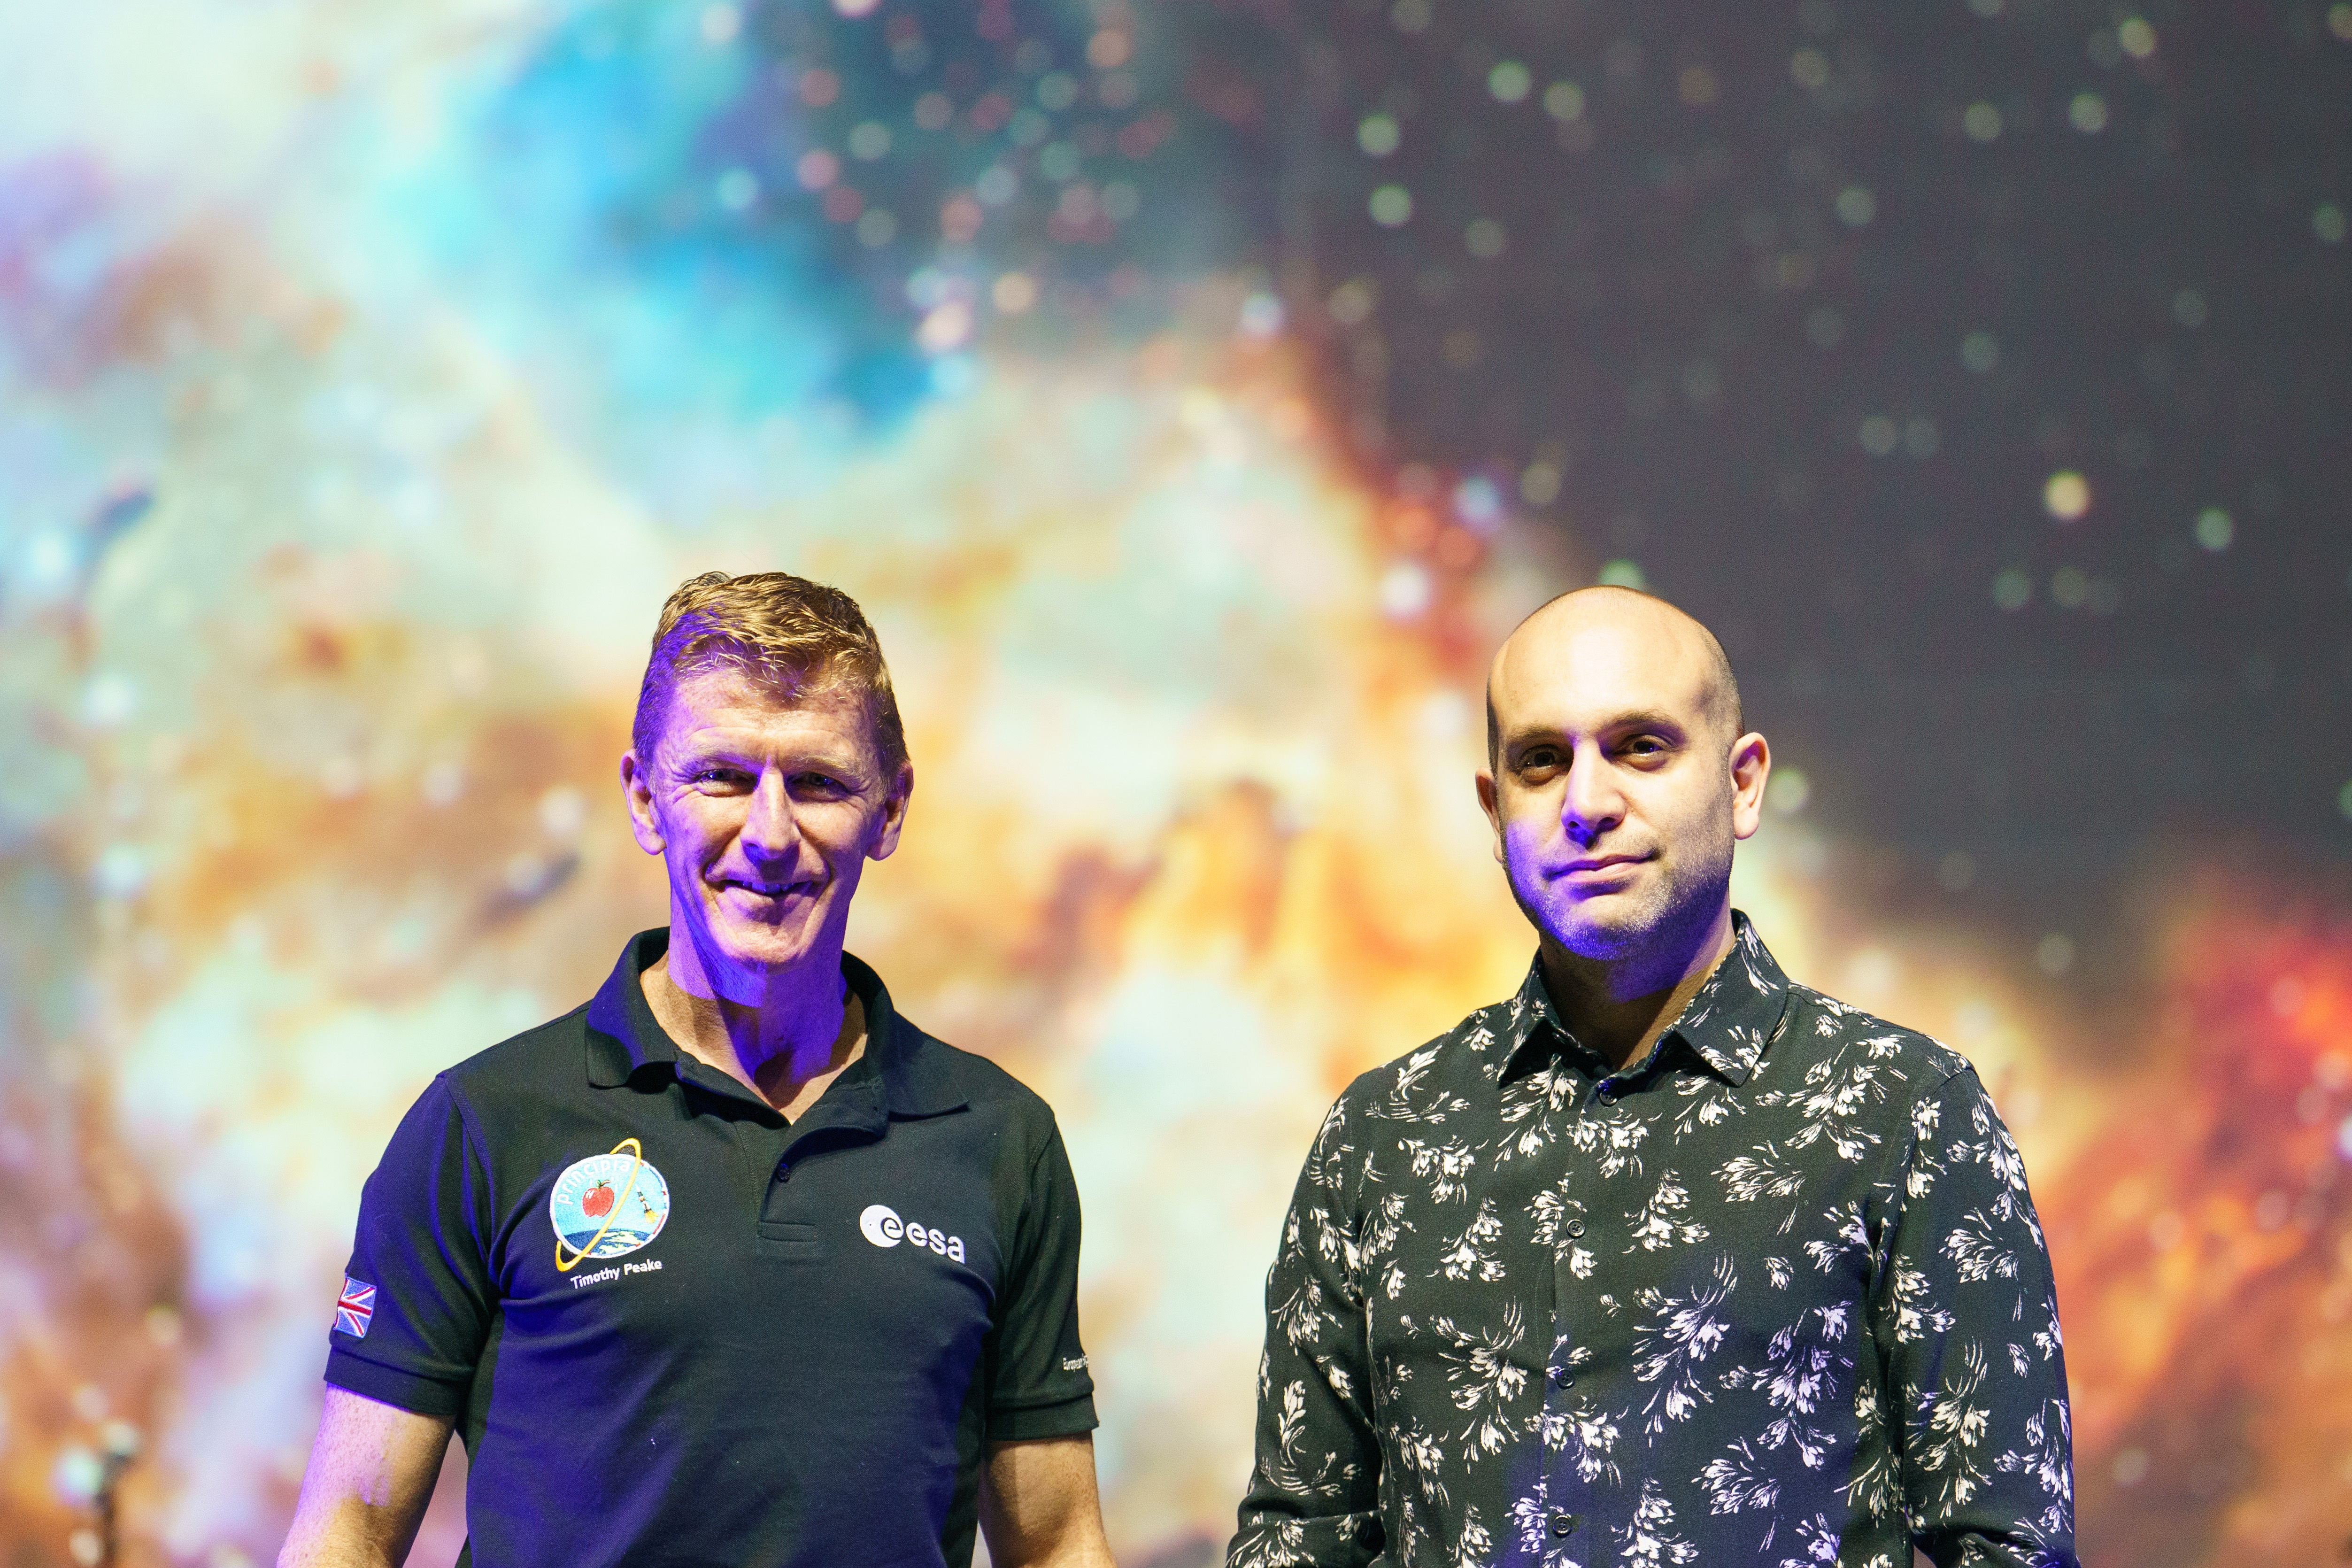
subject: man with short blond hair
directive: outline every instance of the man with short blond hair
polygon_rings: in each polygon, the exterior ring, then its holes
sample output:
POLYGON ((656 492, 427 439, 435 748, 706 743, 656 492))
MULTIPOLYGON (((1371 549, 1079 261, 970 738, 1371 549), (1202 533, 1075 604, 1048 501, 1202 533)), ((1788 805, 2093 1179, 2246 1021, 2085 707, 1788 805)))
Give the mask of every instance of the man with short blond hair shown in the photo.
POLYGON ((1721 646, 1692 617, 1643 593, 1599 587, 1559 597, 1520 624, 1489 672, 1489 763, 1475 782, 1510 888, 1540 940, 1518 993, 1349 1086, 1331 1110, 1304 1166, 1269 1281, 1255 1468, 1227 1559, 1231 1568, 1385 1564, 1907 1568, 1916 1546, 1942 1567, 2074 1568, 2071 1437, 2057 1310, 2046 1253, 2018 1152, 1969 1063, 1943 1047, 1790 981, 1728 895, 1734 846, 1759 827, 1770 750, 1746 724, 1721 646))
POLYGON ((872 627, 848 595, 786 574, 710 574, 683 584, 661 613, 621 774, 636 840, 667 872, 669 922, 632 938, 605 984, 586 1005, 444 1071, 405 1117, 367 1188, 331 1338, 326 1406, 281 1565, 394 1564, 405 1557, 454 1427, 468 1450, 468 1557, 483 1568, 644 1563, 824 1568, 869 1562, 966 1568, 980 1528, 997 1564, 1107 1566, 1089 1435, 1096 1423, 1075 1300, 1079 1237, 1077 1195, 1051 1110, 997 1068, 934 1039, 898 1015, 878 975, 843 949, 846 918, 866 864, 894 851, 914 783, 889 675, 872 627))

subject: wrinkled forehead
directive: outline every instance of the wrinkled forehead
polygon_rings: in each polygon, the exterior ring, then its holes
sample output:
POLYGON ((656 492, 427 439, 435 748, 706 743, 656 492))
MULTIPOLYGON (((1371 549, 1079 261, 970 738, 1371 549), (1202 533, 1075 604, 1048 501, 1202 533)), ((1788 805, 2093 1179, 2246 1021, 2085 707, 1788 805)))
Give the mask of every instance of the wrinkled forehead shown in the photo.
POLYGON ((1661 715, 1695 730, 1712 718, 1716 700, 1713 664, 1694 629, 1675 617, 1638 607, 1537 618, 1519 628, 1498 652, 1490 673, 1489 696, 1503 736, 1531 731, 1587 733, 1634 715, 1661 715))
POLYGON ((698 740, 777 743, 869 754, 876 751, 870 716, 863 691, 846 683, 787 676, 723 664, 676 677, 666 694, 656 749, 698 740))

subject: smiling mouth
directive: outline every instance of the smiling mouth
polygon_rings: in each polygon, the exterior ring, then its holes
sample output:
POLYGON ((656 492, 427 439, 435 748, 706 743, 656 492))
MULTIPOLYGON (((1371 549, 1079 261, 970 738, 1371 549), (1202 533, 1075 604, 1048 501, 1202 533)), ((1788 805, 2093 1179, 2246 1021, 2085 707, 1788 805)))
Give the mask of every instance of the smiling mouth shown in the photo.
POLYGON ((719 883, 719 891, 739 890, 767 900, 778 900, 794 892, 814 891, 814 885, 804 879, 770 883, 730 879, 719 883))

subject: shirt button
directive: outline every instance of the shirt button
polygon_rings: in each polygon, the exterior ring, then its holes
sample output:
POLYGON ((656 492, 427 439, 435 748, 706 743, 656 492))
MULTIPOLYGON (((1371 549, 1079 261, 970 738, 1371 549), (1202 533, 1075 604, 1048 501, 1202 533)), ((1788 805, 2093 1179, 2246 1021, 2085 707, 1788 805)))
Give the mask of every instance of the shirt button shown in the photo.
POLYGON ((1564 1539, 1575 1533, 1581 1522, 1580 1517, 1571 1513, 1557 1513, 1552 1516, 1549 1526, 1550 1532, 1554 1537, 1564 1539))
POLYGON ((1612 1103, 1616 1096, 1616 1090, 1605 1084, 1596 1089, 1596 1100, 1604 1106, 1612 1103))
POLYGON ((780 1163, 776 1170, 774 1180, 778 1183, 783 1183, 788 1181, 791 1168, 788 1163, 780 1163))
POLYGON ((1566 1388, 1573 1385, 1574 1380, 1572 1375, 1565 1367, 1554 1371, 1552 1375, 1555 1385, 1561 1388, 1566 1388))
POLYGON ((1570 1219, 1565 1226, 1566 1233, 1572 1237, 1582 1237, 1586 1232, 1586 1226, 1580 1219, 1570 1219))

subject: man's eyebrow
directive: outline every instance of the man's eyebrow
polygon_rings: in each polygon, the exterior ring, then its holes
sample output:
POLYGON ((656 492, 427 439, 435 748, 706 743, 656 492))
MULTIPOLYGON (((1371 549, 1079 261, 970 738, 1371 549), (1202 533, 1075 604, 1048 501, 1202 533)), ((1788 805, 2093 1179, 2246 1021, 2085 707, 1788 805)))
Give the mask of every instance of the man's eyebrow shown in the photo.
MULTIPOLYGON (((1692 726, 1662 710, 1630 710, 1612 715, 1592 726, 1590 732, 1604 735, 1647 730, 1667 731, 1678 737, 1689 734, 1692 726)), ((1535 743, 1557 742, 1570 731, 1549 726, 1531 726, 1505 733, 1503 743, 1507 751, 1535 743)))

